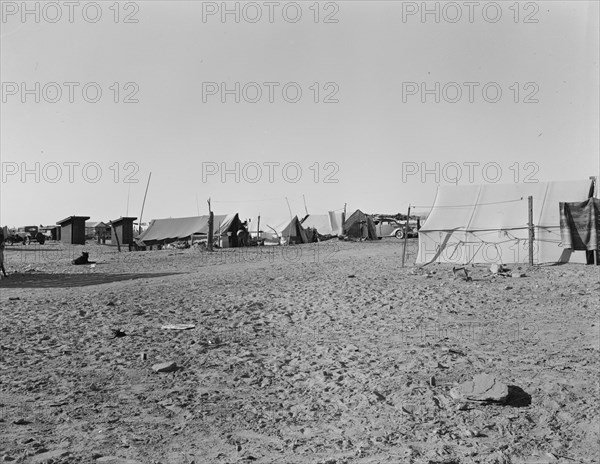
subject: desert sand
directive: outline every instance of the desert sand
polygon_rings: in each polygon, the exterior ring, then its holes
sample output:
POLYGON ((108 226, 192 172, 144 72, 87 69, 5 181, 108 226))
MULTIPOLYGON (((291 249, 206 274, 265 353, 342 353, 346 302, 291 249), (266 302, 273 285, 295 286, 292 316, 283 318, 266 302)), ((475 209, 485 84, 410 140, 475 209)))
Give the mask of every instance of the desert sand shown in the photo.
POLYGON ((598 380, 599 354, 599 274, 596 265, 522 266, 523 278, 490 275, 488 266, 469 267, 472 282, 454 277, 451 265, 414 266, 414 252, 401 268, 402 240, 386 239, 371 243, 326 242, 314 245, 203 252, 194 249, 117 253, 114 248, 95 245, 66 247, 53 244, 6 247, 6 265, 10 278, 1 280, 0 359, 0 457, 4 462, 33 463, 409 463, 599 463, 598 380), (502 402, 475 401, 455 396, 456 387, 480 374, 488 374, 509 388, 510 396, 502 402), (74 266, 69 262, 87 249, 96 265, 74 266), (176 363, 176 370, 154 372, 159 363, 176 363), (194 328, 182 330, 163 328, 167 324, 192 324, 194 328))

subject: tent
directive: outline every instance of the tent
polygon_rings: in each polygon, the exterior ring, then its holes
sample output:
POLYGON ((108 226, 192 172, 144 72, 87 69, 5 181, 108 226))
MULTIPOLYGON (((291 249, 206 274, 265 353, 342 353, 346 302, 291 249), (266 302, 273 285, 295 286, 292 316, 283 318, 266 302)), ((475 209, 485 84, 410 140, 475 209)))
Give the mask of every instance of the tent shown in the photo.
MULTIPOLYGON (((208 235, 209 228, 208 227, 209 215, 203 216, 180 218, 157 219, 152 221, 148 227, 135 241, 142 246, 149 246, 157 244, 163 244, 186 239, 196 234, 201 234, 208 235)), ((226 240, 230 232, 231 241, 225 240, 226 245, 237 246, 237 232, 242 226, 237 213, 226 215, 214 215, 213 232, 215 238, 220 237, 226 240)))
POLYGON ((533 196, 534 252, 534 263, 585 262, 585 253, 568 250, 561 244, 559 202, 585 201, 593 191, 593 184, 591 180, 578 181, 454 186, 439 186, 433 207, 425 223, 419 231, 419 246, 416 264, 439 262, 463 264, 472 263, 529 263, 528 196, 533 196))
POLYGON ((301 224, 297 216, 294 216, 294 218, 286 224, 281 225, 274 229, 282 239, 282 243, 294 244, 307 243, 309 242, 308 236, 305 230, 301 224))
POLYGON ((338 213, 331 211, 327 214, 317 215, 308 215, 301 223, 304 228, 311 228, 316 229, 319 234, 324 235, 342 235, 343 213, 338 213))
POLYGON ((356 210, 345 222, 343 227, 348 237, 371 240, 376 240, 378 239, 375 225, 371 217, 365 214, 361 210, 356 210))
MULTIPOLYGON (((273 245, 276 244, 287 244, 289 235, 289 243, 293 244, 310 242, 306 231, 302 226, 300 221, 296 215, 292 219, 280 220, 277 222, 261 219, 260 227, 261 231, 261 238, 266 240, 265 244, 273 245), (273 222, 278 225, 273 226, 273 222)), ((256 235, 256 225, 254 219, 250 224, 250 232, 256 235)))

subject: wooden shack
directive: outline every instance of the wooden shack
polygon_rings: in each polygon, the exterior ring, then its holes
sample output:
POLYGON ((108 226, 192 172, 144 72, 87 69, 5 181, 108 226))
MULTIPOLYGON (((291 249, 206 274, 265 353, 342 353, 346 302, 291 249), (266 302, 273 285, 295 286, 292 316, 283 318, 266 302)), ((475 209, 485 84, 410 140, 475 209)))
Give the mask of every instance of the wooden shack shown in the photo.
POLYGON ((114 228, 118 241, 120 245, 133 245, 134 241, 133 226, 134 221, 138 218, 135 217, 122 217, 110 222, 114 228))
POLYGON ((86 234, 85 221, 91 217, 81 216, 70 216, 56 223, 61 227, 60 238, 63 243, 70 244, 76 244, 85 245, 85 232, 86 234))

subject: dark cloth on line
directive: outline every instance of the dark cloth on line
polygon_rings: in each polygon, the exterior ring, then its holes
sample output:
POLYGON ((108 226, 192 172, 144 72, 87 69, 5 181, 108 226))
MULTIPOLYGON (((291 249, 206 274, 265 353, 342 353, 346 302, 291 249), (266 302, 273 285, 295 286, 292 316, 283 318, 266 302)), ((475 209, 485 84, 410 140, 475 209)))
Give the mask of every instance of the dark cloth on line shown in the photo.
POLYGON ((565 202, 560 202, 559 206, 560 210, 560 225, 561 237, 564 248, 575 250, 583 250, 594 251, 599 250, 600 238, 600 199, 594 198, 590 198, 586 201, 569 203, 565 202))

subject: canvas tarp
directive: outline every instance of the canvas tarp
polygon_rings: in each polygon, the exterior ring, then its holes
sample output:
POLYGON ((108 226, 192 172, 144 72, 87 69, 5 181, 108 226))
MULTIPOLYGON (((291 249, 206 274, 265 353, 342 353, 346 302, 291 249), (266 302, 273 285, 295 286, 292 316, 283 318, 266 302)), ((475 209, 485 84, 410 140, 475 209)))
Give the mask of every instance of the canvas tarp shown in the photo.
POLYGON ((342 212, 338 213, 331 211, 327 214, 315 215, 311 214, 302 221, 302 226, 305 228, 315 228, 320 235, 342 235, 343 217, 342 212))
MULTIPOLYGON (((208 225, 209 219, 209 215, 203 216, 180 218, 157 219, 152 221, 146 230, 136 239, 138 243, 148 246, 159 243, 167 243, 188 238, 194 234, 208 234, 209 229, 208 225)), ((228 215, 214 215, 213 232, 215 237, 231 232, 235 233, 239 227, 240 221, 237 213, 228 215)))
POLYGON ((585 201, 589 196, 591 180, 578 181, 529 183, 517 184, 495 184, 439 187, 436 196, 433 207, 425 223, 419 232, 419 244, 417 264, 440 262, 464 264, 469 263, 527 263, 529 258, 528 221, 528 195, 533 197, 534 263, 566 262, 570 261, 585 262, 585 253, 573 253, 562 245, 560 233, 559 202, 564 201, 585 201))
POLYGON ((378 239, 375 225, 371 217, 359 210, 356 210, 346 221, 343 227, 348 237, 370 240, 376 240, 378 239))
POLYGON ((296 243, 296 244, 309 242, 308 237, 305 230, 302 226, 297 216, 296 216, 283 227, 280 226, 279 230, 275 228, 283 241, 283 243, 296 243))
POLYGON ((576 250, 596 251, 600 249, 600 199, 595 198, 591 198, 584 202, 571 203, 563 202, 560 203, 560 228, 562 241, 565 248, 576 250))

